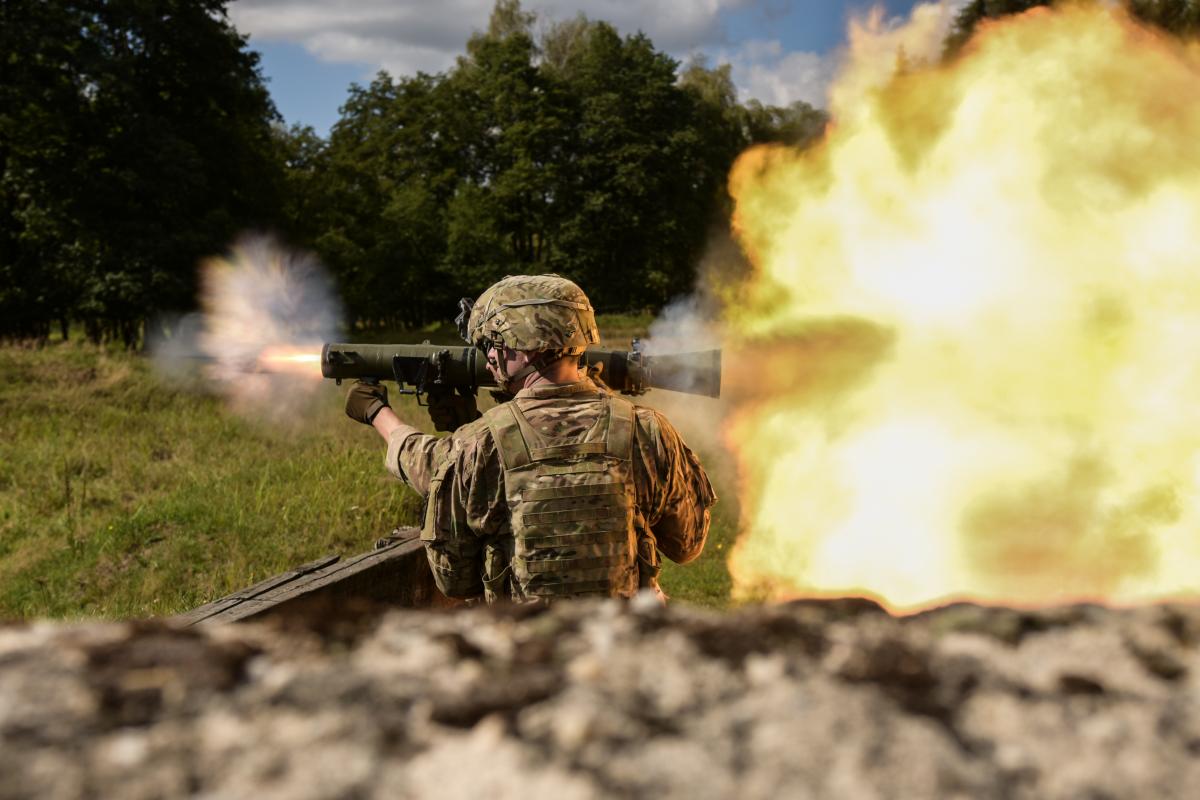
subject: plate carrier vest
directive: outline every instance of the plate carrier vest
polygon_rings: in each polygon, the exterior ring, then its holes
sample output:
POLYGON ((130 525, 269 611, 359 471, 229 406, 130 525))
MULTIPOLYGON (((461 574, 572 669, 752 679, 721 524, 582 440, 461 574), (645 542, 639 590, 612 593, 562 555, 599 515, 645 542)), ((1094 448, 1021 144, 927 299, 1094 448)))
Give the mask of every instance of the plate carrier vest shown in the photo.
MULTIPOLYGON (((537 432, 513 400, 495 407, 484 415, 501 457, 513 538, 507 595, 517 601, 593 595, 632 597, 638 590, 639 580, 634 519, 636 500, 632 469, 634 405, 625 399, 607 395, 607 408, 582 438, 549 441, 537 432)), ((489 580, 489 595, 502 593, 501 581, 489 580)))

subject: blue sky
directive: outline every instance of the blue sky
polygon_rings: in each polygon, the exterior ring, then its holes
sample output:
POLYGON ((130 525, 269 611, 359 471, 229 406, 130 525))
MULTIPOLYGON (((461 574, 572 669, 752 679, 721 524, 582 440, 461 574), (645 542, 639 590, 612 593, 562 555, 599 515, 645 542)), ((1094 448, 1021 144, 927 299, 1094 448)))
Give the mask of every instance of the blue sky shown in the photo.
MULTIPOLYGON (((380 68, 396 75, 443 71, 451 66, 471 33, 486 26, 493 0, 260 0, 235 0, 228 9, 233 22, 262 56, 262 69, 273 97, 286 122, 312 125, 323 136, 336 119, 351 82, 367 83, 380 68)), ((711 64, 729 62, 743 100, 754 96, 766 103, 783 104, 799 99, 823 106, 825 90, 834 73, 850 15, 862 15, 878 5, 889 19, 905 19, 911 11, 915 0, 662 0, 525 0, 523 5, 544 20, 572 18, 581 11, 590 18, 611 21, 624 35, 643 29, 659 48, 681 59, 703 52, 711 64)), ((962 4, 962 0, 940 0, 951 9, 962 4)))

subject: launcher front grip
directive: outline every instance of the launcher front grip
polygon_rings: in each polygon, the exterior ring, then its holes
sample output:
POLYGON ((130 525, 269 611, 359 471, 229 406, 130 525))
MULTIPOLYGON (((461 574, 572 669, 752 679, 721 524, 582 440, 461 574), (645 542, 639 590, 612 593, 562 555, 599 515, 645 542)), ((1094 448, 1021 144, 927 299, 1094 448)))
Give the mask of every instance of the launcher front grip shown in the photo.
MULTIPOLYGON (((333 379, 396 380, 402 389, 406 384, 419 393, 426 393, 432 388, 458 388, 471 391, 496 385, 482 353, 474 347, 436 345, 329 343, 324 345, 320 358, 323 377, 333 379)), ((652 388, 656 388, 719 398, 721 381, 721 350, 715 350, 678 354, 648 355, 636 349, 628 351, 594 347, 585 351, 584 360, 589 365, 603 364, 601 378, 611 387, 627 394, 641 394, 652 388)))

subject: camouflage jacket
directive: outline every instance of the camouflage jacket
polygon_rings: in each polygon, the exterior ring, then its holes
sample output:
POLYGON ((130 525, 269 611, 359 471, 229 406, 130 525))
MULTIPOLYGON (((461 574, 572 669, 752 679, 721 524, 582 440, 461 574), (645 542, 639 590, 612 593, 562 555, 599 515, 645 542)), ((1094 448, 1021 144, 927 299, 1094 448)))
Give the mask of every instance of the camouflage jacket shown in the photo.
MULTIPOLYGON (((476 420, 445 437, 397 432, 389 443, 386 459, 388 470, 423 495, 436 510, 436 517, 423 536, 438 588, 451 597, 472 597, 482 595, 485 553, 498 538, 512 536, 504 487, 504 471, 498 450, 485 420, 476 420), (436 472, 438 498, 427 498, 436 472)), ((679 564, 693 560, 702 552, 709 527, 709 510, 717 498, 699 461, 665 417, 653 409, 636 406, 632 473, 638 507, 639 541, 650 542, 649 552, 638 555, 657 564, 658 551, 679 564)), ((520 391, 513 400, 537 432, 548 438, 575 438, 591 427, 605 408, 603 390, 587 379, 578 383, 535 387, 520 391)))

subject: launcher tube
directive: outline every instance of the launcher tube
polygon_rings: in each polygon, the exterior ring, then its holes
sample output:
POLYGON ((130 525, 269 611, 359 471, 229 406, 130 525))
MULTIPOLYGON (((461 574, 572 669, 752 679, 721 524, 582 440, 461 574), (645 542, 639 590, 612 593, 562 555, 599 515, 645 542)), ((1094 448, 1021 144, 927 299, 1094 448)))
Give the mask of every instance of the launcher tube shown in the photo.
MULTIPOLYGON (((473 347, 433 345, 338 343, 324 345, 321 356, 321 369, 324 377, 340 381, 349 379, 395 380, 402 385, 408 384, 420 393, 428 392, 430 388, 459 388, 471 391, 496 385, 482 353, 473 347)), ((588 366, 602 364, 601 378, 611 387, 627 394, 640 394, 653 387, 715 397, 720 393, 720 351, 650 356, 636 350, 628 351, 594 347, 586 351, 584 359, 588 366)))

